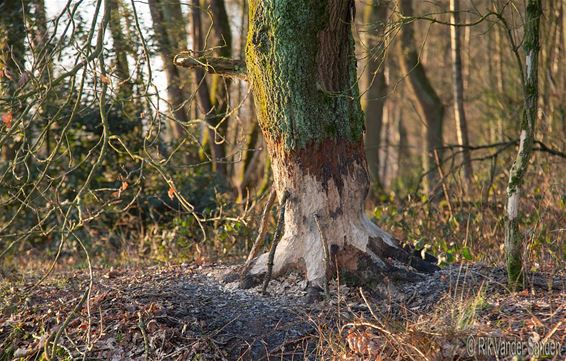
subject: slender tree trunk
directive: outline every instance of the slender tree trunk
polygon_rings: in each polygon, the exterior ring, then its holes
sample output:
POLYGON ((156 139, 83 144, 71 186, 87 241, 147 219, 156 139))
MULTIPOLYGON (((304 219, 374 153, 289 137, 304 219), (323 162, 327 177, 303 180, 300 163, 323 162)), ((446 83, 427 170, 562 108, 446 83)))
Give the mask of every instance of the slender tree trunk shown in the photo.
MULTIPOLYGON (((166 19, 166 24, 165 29, 167 33, 169 41, 172 47, 171 52, 174 54, 180 51, 186 51, 188 48, 188 36, 186 26, 186 22, 182 10, 180 0, 159 0, 162 1, 164 19, 166 19)), ((191 109, 192 105, 189 99, 193 98, 194 91, 191 80, 192 77, 188 69, 178 69, 178 79, 176 84, 181 91, 184 97, 183 108, 189 120, 191 117, 191 109)), ((175 123, 172 132, 175 139, 183 137, 186 133, 181 124, 175 123)))
MULTIPOLYGON (((497 97, 504 100, 502 104, 498 107, 499 112, 497 118, 497 129, 498 141, 503 141, 505 133, 505 127, 503 113, 503 107, 505 107, 506 101, 505 85, 504 68, 504 50, 503 52, 502 30, 498 27, 495 31, 495 44, 496 50, 494 53, 495 64, 496 70, 497 97)), ((493 11, 498 11, 495 7, 493 11)))
MULTIPOLYGON (((224 148, 217 135, 217 115, 206 78, 204 69, 197 68, 195 71, 195 82, 198 88, 197 90, 198 100, 201 112, 205 118, 205 122, 207 127, 208 142, 212 160, 213 170, 222 176, 226 176, 225 157, 224 148)), ((200 55, 204 49, 204 41, 202 33, 201 14, 199 0, 192 0, 192 18, 193 22, 192 26, 193 44, 196 53, 200 55)))
MULTIPOLYGON (((25 58, 25 40, 26 36, 25 21, 23 13, 22 1, 13 0, 15 1, 8 1, 0 2, 0 93, 0 97, 14 97, 17 91, 18 86, 18 82, 23 75, 22 72, 24 68, 25 58)), ((0 116, 15 119, 17 118, 23 106, 15 97, 14 100, 0 104, 0 116)), ((2 144, 2 160, 7 161, 11 161, 15 159, 17 150, 21 147, 23 141, 17 141, 10 144, 8 139, 6 144, 2 144)), ((6 123, 1 122, 0 126, 8 127, 6 123)))
POLYGON ((364 109, 366 117, 365 124, 366 131, 364 137, 365 147, 365 151, 370 178, 376 189, 380 192, 383 188, 380 176, 380 159, 379 159, 383 118, 383 109, 387 93, 387 84, 384 73, 385 63, 385 53, 384 30, 387 19, 387 5, 385 1, 381 0, 371 0, 365 5, 364 14, 364 26, 366 27, 365 38, 365 44, 367 48, 367 63, 364 69, 368 88, 365 94, 365 105, 364 109))
MULTIPOLYGON (((464 85, 462 69, 461 46, 460 32, 458 26, 451 26, 451 48, 453 71, 453 86, 454 108, 454 113, 457 129, 457 135, 458 143, 463 146, 463 162, 465 182, 467 190, 471 186, 473 174, 470 150, 469 149, 469 141, 467 124, 464 105, 464 85)), ((460 23, 459 6, 460 0, 450 0, 451 23, 456 24, 460 23)))
MULTIPOLYGON (((173 47, 166 28, 167 23, 163 11, 162 2, 167 0, 148 0, 151 15, 153 23, 153 27, 159 46, 159 51, 163 62, 164 70, 168 84, 167 88, 167 92, 169 100, 175 120, 182 123, 188 122, 189 118, 185 108, 186 101, 188 100, 183 92, 182 83, 179 70, 172 62, 173 56, 173 47)), ((170 123, 175 138, 181 137, 182 132, 182 127, 174 121, 170 123)))
MULTIPOLYGON (((294 0, 250 0, 250 24, 246 56, 248 75, 253 88, 258 118, 271 159, 275 187, 280 201, 285 200, 284 234, 275 251, 273 270, 275 276, 292 267, 305 270, 311 289, 320 291, 336 264, 342 272, 348 272, 362 279, 367 276, 375 281, 383 278, 383 273, 400 271, 387 261, 388 257, 411 261, 414 266, 423 270, 432 270, 429 265, 400 248, 397 241, 366 218, 363 207, 369 184, 363 141, 364 116, 360 105, 351 25, 352 9, 350 0, 321 0, 298 3, 294 0), (332 261, 325 261, 326 247, 332 261)), ((255 260, 246 280, 265 273, 268 268, 268 254, 263 254, 255 260)))
MULTIPOLYGON (((403 71, 407 76, 411 87, 416 98, 420 114, 426 123, 426 129, 424 155, 424 168, 427 173, 425 184, 425 191, 431 195, 431 199, 438 199, 440 192, 436 194, 430 194, 434 188, 435 190, 439 177, 435 157, 435 151, 442 162, 443 132, 444 106, 427 76, 423 65, 420 61, 415 43, 414 32, 414 23, 409 23, 402 26, 400 44, 402 53, 401 66, 403 71)), ((413 16, 412 0, 398 0, 400 12, 405 16, 413 16)))
MULTIPOLYGON (((210 98, 211 104, 214 110, 213 116, 210 120, 211 124, 216 128, 216 132, 221 137, 216 137, 215 141, 220 142, 219 147, 221 151, 220 157, 224 158, 229 152, 228 146, 228 142, 220 140, 227 136, 229 122, 228 115, 231 80, 228 78, 224 78, 218 75, 211 75, 210 98)), ((219 57, 232 58, 232 38, 229 20, 224 0, 210 0, 215 36, 216 34, 216 47, 215 52, 219 57)), ((229 170, 230 162, 224 166, 225 174, 233 174, 229 170)))
MULTIPOLYGON (((53 59, 48 55, 50 47, 46 43, 49 38, 49 34, 47 28, 47 21, 45 9, 45 4, 43 0, 34 0, 31 4, 34 10, 34 21, 35 31, 34 35, 31 39, 31 50, 39 63, 38 66, 40 74, 40 78, 43 84, 48 84, 50 76, 53 76, 53 59)), ((49 126, 50 119, 49 115, 53 107, 50 96, 46 96, 40 107, 39 112, 42 118, 42 129, 45 129, 44 137, 43 141, 44 145, 42 149, 45 157, 49 155, 51 151, 51 136, 49 126)))
POLYGON ((520 127, 521 131, 520 136, 519 151, 510 172, 510 176, 507 191, 507 215, 505 239, 505 246, 507 262, 508 279, 510 287, 514 289, 523 283, 522 246, 523 235, 519 231, 520 193, 533 149, 535 126, 538 109, 538 60, 540 47, 539 30, 540 20, 542 13, 541 0, 528 0, 525 19, 525 32, 523 44, 526 55, 526 72, 524 90, 524 109, 520 127))
POLYGON ((119 127, 122 136, 125 136, 131 148, 136 150, 141 148, 142 140, 142 124, 139 118, 141 111, 134 100, 134 90, 128 62, 128 53, 131 53, 130 49, 131 45, 125 37, 126 32, 122 24, 124 6, 121 0, 110 0, 110 10, 111 12, 109 24, 115 56, 114 62, 115 68, 115 74, 117 78, 117 107, 121 117, 122 121, 119 127))

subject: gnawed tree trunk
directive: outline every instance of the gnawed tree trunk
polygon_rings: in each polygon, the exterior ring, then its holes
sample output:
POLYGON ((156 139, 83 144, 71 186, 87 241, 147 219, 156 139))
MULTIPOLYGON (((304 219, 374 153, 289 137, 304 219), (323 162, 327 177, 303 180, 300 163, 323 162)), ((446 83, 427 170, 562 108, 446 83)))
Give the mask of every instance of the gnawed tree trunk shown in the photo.
MULTIPOLYGON (((464 84, 462 68, 461 43, 459 27, 455 25, 450 27, 451 33, 451 49, 453 73, 454 116, 456 122, 458 143, 464 147, 462 151, 465 182, 467 190, 471 186, 473 174, 471 157, 471 153, 469 149, 469 141, 467 124, 464 105, 464 84)), ((460 5, 459 7, 460 0, 450 0, 451 23, 456 24, 460 24, 460 5)))
MULTIPOLYGON (((420 61, 419 56, 414 37, 414 24, 411 22, 403 25, 401 31, 400 45, 402 53, 401 66, 403 72, 407 75, 410 85, 417 100, 418 108, 420 115, 426 122, 426 129, 424 153, 424 167, 427 174, 425 185, 425 191, 435 200, 441 193, 430 194, 436 188, 439 177, 435 157, 435 152, 438 153, 438 157, 442 162, 443 130, 444 107, 426 74, 424 67, 420 61)), ((412 0, 399 0, 399 9, 402 15, 408 17, 413 16, 412 0)))
MULTIPOLYGON (((259 121, 272 162, 274 184, 280 201, 288 194, 285 211, 283 236, 275 252, 273 274, 277 275, 291 268, 298 268, 305 271, 311 290, 320 290, 330 275, 334 273, 333 267, 336 263, 340 270, 362 277, 378 279, 383 272, 394 274, 403 273, 390 262, 389 258, 409 263, 421 270, 432 270, 434 267, 404 250, 393 237, 369 221, 364 214, 364 201, 368 191, 369 184, 362 138, 364 118, 359 99, 353 41, 351 30, 352 4, 350 0, 324 0, 305 2, 290 0, 251 0, 246 62, 248 77, 252 84, 259 121), (327 243, 331 261, 325 262, 323 243, 327 243)), ((246 280, 265 274, 267 269, 268 255, 264 254, 256 258, 246 280)))
POLYGON ((365 6, 364 11, 365 41, 367 49, 367 63, 364 69, 364 76, 367 83, 367 90, 364 97, 364 110, 366 117, 365 125, 366 131, 364 139, 365 151, 370 178, 377 191, 381 191, 383 187, 380 177, 380 159, 381 137, 383 122, 383 108, 385 103, 387 92, 387 84, 384 71, 385 69, 385 51, 384 30, 387 19, 387 3, 383 0, 374 0, 368 2, 365 6))
POLYGON ((505 238, 505 246, 509 286, 513 289, 522 284, 523 279, 522 252, 522 244, 523 236, 519 229, 519 223, 520 207, 519 203, 521 186, 524 182, 524 176, 527 170, 534 143, 534 133, 538 107, 538 59, 540 46, 539 35, 539 27, 542 9, 540 0, 529 0, 526 8, 525 33, 523 46, 526 54, 526 71, 524 89, 524 109, 521 124, 519 151, 510 172, 510 177, 507 189, 507 214, 505 238))

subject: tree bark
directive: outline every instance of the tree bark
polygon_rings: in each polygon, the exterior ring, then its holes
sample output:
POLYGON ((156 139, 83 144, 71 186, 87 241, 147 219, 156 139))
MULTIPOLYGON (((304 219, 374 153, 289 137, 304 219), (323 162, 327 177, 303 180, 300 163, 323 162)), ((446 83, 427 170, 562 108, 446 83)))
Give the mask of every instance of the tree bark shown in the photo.
POLYGON ((387 5, 385 1, 381 0, 372 0, 366 4, 364 10, 365 42, 367 49, 367 63, 364 69, 364 75, 368 87, 363 99, 366 118, 365 123, 366 132, 364 137, 365 151, 370 178, 378 191, 383 190, 382 181, 380 178, 380 158, 381 136, 383 124, 383 108, 385 103, 387 92, 387 84, 384 71, 385 69, 385 50, 384 31, 387 19, 387 5))
MULTIPOLYGON (((457 129, 457 137, 458 143, 464 147, 462 151, 465 182, 467 190, 471 186, 473 173, 471 158, 471 153, 469 149, 469 140, 467 123, 465 114, 464 101, 464 85, 462 67, 461 49, 460 28, 454 25, 450 27, 451 33, 451 49, 453 72, 453 86, 454 108, 454 113, 457 129)), ((459 4, 461 0, 450 0, 451 23, 456 24, 460 23, 459 4)))
MULTIPOLYGON (((187 111, 185 107, 188 97, 183 91, 183 83, 180 74, 179 69, 174 65, 172 61, 174 53, 172 43, 166 28, 167 22, 164 15, 162 0, 148 0, 153 24, 153 28, 159 45, 159 50, 163 64, 168 85, 167 90, 168 97, 175 120, 182 123, 186 123, 189 119, 187 111)), ((183 127, 176 122, 171 122, 172 132, 175 138, 179 138, 183 133, 183 127)))
POLYGON ((520 203, 519 205, 521 187, 524 182, 524 177, 527 170, 533 147, 536 118, 538 111, 538 61, 540 46, 539 29, 542 13, 541 0, 529 0, 526 8, 524 41, 523 45, 526 55, 525 83, 523 91, 524 97, 524 110, 520 126, 521 130, 518 154, 510 171, 510 176, 507 189, 507 214, 505 238, 505 247, 509 286, 514 289, 523 284, 522 245, 523 237, 519 229, 520 203))
MULTIPOLYGON (((15 98, 18 88, 18 82, 23 75, 25 59, 25 44, 26 34, 25 21, 23 13, 22 1, 17 1, 8 1, 0 2, 0 45, 0 96, 6 98, 11 97, 13 100, 0 105, 0 116, 8 116, 9 113, 12 119, 16 119, 22 108, 21 103, 15 98)), ((22 141, 10 142, 7 140, 6 144, 2 144, 2 155, 1 159, 4 161, 12 161, 16 156, 16 151, 22 146, 22 141)), ((9 125, 0 123, 0 127, 9 125)))
MULTIPOLYGON (((197 93, 200 110, 204 117, 207 127, 209 148, 211 153, 212 163, 212 169, 224 178, 226 174, 225 159, 225 154, 223 145, 218 139, 217 132, 218 118, 218 110, 216 101, 214 101, 205 76, 205 70, 201 68, 195 68, 195 83, 198 88, 197 93)), ((193 26, 192 30, 193 40, 193 45, 197 54, 200 55, 203 50, 204 44, 202 33, 201 14, 199 0, 192 0, 192 14, 193 26)))
MULTIPOLYGON (((401 65, 402 71, 407 75, 410 85, 417 100, 418 108, 420 115, 425 121, 426 125, 426 129, 424 153, 424 169, 427 174, 425 181, 425 191, 429 194, 432 199, 437 199, 441 192, 431 194, 432 190, 435 189, 439 179, 435 157, 435 151, 437 152, 440 160, 442 161, 444 106, 427 76, 423 65, 420 61, 415 43, 413 22, 402 25, 400 44, 402 54, 401 65)), ((413 15, 412 0, 399 0, 399 9, 403 16, 409 17, 413 15)))
MULTIPOLYGON (((395 274, 401 271, 387 258, 395 258, 424 271, 435 268, 405 251, 392 236, 380 229, 366 218, 363 207, 369 184, 363 141, 364 118, 359 99, 351 22, 353 14, 351 0, 323 0, 298 3, 294 0, 250 0, 250 23, 246 55, 246 63, 254 94, 258 118, 272 163, 274 183, 280 201, 288 194, 285 206, 284 233, 275 252, 273 274, 278 275, 293 267, 304 270, 312 290, 322 290, 335 265, 342 271, 363 278, 367 276, 375 281, 384 273, 395 274), (327 240, 331 260, 325 263, 323 239, 327 240)), ((268 255, 264 253, 255 260, 246 280, 262 275, 267 271, 268 255)))

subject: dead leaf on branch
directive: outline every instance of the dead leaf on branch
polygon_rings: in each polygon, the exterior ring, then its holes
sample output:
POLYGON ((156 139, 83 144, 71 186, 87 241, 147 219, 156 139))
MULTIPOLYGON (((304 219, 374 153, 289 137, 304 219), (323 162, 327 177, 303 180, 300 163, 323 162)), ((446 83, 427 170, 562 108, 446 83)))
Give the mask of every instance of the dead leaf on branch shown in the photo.
POLYGON ((3 114, 2 115, 2 121, 8 129, 11 128, 12 124, 13 114, 11 111, 3 114))
POLYGON ((174 187, 174 186, 171 185, 168 191, 168 195, 171 200, 173 200, 174 197, 176 193, 176 191, 174 187))

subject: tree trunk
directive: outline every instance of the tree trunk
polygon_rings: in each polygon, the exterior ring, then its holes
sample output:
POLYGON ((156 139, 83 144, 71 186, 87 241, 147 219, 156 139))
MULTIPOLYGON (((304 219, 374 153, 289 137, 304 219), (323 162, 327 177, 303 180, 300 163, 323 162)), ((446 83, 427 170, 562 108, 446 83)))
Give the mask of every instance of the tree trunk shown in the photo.
MULTIPOLYGON (((275 276, 291 268, 298 268, 305 271, 311 290, 321 290, 330 275, 335 274, 333 268, 336 263, 340 270, 363 278, 367 276, 375 281, 384 271, 396 275, 399 271, 388 258, 396 258, 421 270, 432 270, 431 266, 400 248, 397 241, 366 218, 363 207, 369 184, 362 138, 364 118, 360 103, 356 75, 356 65, 351 28, 352 9, 350 0, 323 0, 298 3, 294 0, 251 0, 246 61, 249 79, 253 88, 259 122, 272 162, 274 183, 280 202, 285 199, 284 233, 275 253, 273 271, 275 276), (326 249, 332 258, 325 261, 326 249)), ((265 273, 268 267, 268 254, 263 254, 255 260, 246 280, 265 273)))
MULTIPOLYGON (((464 106, 464 86, 462 69, 461 48, 460 32, 458 26, 451 26, 451 48, 453 71, 453 85, 454 107, 454 113, 457 129, 457 137, 458 143, 464 147, 462 152, 465 182, 467 190, 471 186, 473 174, 471 158, 471 153, 469 149, 469 143, 468 130, 464 106)), ((460 0, 450 0, 451 23, 456 24, 460 22, 459 6, 460 0)))
POLYGON ((522 251, 522 241, 523 237, 519 229, 519 221, 520 207, 519 203, 521 186, 524 182, 524 178, 533 149, 535 125, 537 115, 538 89, 538 59, 540 46, 539 35, 539 27, 542 14, 541 0, 529 0, 527 4, 525 22, 525 32, 523 45, 526 55, 526 72, 524 88, 524 109, 520 127, 521 128, 519 150, 514 163, 510 171, 510 176, 507 189, 507 196, 508 200, 505 239, 505 245, 509 286, 513 289, 521 285, 523 280, 522 251))
MULTIPOLYGON (((168 83, 167 90, 168 97, 175 120, 182 123, 188 122, 189 118, 185 106, 187 100, 183 92, 182 82, 180 76, 179 69, 172 63, 173 53, 173 48, 166 27, 166 20, 164 16, 162 4, 163 0, 148 0, 153 26, 159 47, 159 51, 163 62, 165 75, 168 83)), ((170 123, 174 137, 179 138, 183 133, 182 126, 175 122, 170 123)))
MULTIPOLYGON (((425 192, 429 193, 432 199, 437 199, 441 192, 431 193, 434 188, 438 189, 437 185, 439 177, 435 157, 435 152, 438 152, 438 157, 442 162, 443 129, 444 107, 440 99, 427 76, 423 65, 420 61, 414 37, 414 23, 407 23, 402 26, 400 44, 402 52, 401 67, 403 72, 407 75, 410 85, 417 100, 418 108, 420 115, 426 122, 426 129, 424 153, 424 169, 427 174, 425 185, 425 192)), ((412 0, 398 0, 400 13, 407 17, 413 16, 412 0)))
MULTIPOLYGON (((26 33, 24 13, 21 1, 10 1, 0 2, 0 45, 0 97, 5 98, 12 98, 13 100, 0 104, 0 116, 4 117, 11 113, 11 119, 16 119, 23 107, 21 102, 15 97, 18 86, 18 82, 23 75, 21 70, 26 69, 24 68, 25 58, 25 45, 26 33)), ((6 143, 2 144, 2 155, 1 159, 4 161, 11 161, 15 159, 17 150, 21 147, 22 141, 11 142, 7 138, 6 143)), ((0 122, 0 127, 8 125, 0 122)))
POLYGON ((365 105, 364 109, 366 117, 365 126, 366 130, 364 139, 365 143, 365 151, 370 178, 378 191, 382 190, 382 181, 380 178, 380 159, 379 159, 383 121, 383 108, 385 103, 387 92, 387 84, 384 73, 385 63, 385 53, 384 30, 387 19, 387 4, 382 0, 374 0, 367 3, 364 10, 364 25, 366 28, 365 34, 367 51, 367 63, 364 69, 368 89, 365 94, 365 105))
MULTIPOLYGON (((205 71, 198 67, 195 71, 195 81, 197 88, 198 100, 201 112, 205 119, 208 135, 208 142, 212 160, 212 168, 222 177, 226 176, 225 155, 223 144, 217 139, 221 138, 217 136, 218 129, 215 127, 218 125, 217 110, 214 105, 205 75, 205 71)), ((193 41, 193 46, 197 55, 201 55, 204 45, 204 41, 202 33, 201 14, 199 0, 192 0, 192 15, 193 25, 192 29, 193 41)))
MULTIPOLYGON (((34 11, 34 24, 35 28, 33 37, 31 37, 30 45, 30 50, 39 61, 38 67, 42 84, 48 84, 50 75, 53 74, 53 59, 48 54, 52 47, 47 44, 49 37, 49 33, 47 27, 47 20, 44 0, 35 0, 30 4, 34 11)), ((51 97, 45 95, 45 99, 41 104, 39 108, 39 113, 42 119, 42 123, 41 127, 45 127, 45 132, 43 138, 44 147, 42 149, 44 157, 48 157, 51 151, 50 116, 54 106, 51 97)))

